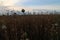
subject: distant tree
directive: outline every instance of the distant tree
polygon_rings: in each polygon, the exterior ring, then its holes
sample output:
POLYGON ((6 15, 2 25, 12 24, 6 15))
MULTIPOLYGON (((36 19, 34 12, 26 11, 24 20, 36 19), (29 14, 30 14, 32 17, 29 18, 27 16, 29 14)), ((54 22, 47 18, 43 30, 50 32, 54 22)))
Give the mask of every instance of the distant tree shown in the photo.
POLYGON ((4 14, 1 16, 6 16, 4 14))
POLYGON ((37 14, 35 13, 37 12, 33 12, 33 15, 37 14))
POLYGON ((9 13, 7 13, 7 16, 9 16, 9 13))
POLYGON ((15 13, 14 13, 15 15, 17 14, 15 13))
POLYGON ((25 14, 24 11, 25 13, 25 9, 23 9, 20 11, 24 13, 23 14, 25 14))
POLYGON ((16 16, 18 14, 15 13, 12 15, 16 16))
POLYGON ((31 12, 28 11, 28 15, 31 15, 31 12))

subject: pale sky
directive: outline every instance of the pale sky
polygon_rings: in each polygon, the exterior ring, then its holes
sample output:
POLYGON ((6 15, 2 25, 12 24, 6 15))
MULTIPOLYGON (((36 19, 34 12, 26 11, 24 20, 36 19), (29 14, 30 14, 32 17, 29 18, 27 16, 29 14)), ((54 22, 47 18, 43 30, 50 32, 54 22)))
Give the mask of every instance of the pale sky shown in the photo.
POLYGON ((60 10, 60 0, 0 0, 0 6, 11 6, 11 7, 16 7, 17 10, 17 7, 20 7, 20 8, 27 8, 27 9, 49 9, 49 10, 60 10), (16 7, 17 6, 17 7, 16 7))

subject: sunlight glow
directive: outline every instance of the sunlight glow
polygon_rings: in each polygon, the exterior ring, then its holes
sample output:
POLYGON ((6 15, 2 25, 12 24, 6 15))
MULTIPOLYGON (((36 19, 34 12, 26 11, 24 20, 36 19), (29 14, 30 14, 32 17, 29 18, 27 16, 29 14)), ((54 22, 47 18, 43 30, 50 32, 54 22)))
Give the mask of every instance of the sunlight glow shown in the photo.
POLYGON ((23 2, 28 1, 26 0, 0 0, 0 5, 3 6, 15 6, 16 3, 20 2, 21 5, 22 3, 23 2))

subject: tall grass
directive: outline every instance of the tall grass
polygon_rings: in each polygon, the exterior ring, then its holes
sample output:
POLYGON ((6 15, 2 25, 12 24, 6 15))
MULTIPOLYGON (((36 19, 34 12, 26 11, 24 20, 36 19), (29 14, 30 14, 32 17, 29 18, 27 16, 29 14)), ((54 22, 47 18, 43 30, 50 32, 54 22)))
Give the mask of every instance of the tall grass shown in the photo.
POLYGON ((60 21, 59 17, 60 19, 60 15, 28 15, 30 16, 26 15, 22 15, 18 16, 0 16, 0 32, 3 37, 1 38, 4 40, 21 40, 21 39, 25 40, 27 38, 30 40, 59 40, 60 38, 59 39, 60 35, 60 31, 58 30, 60 30, 59 26, 60 28, 59 21, 60 23, 59 19, 60 21), (3 24, 6 25, 7 28, 6 29, 2 29, 2 26, 3 24), (27 35, 23 35, 26 31, 27 35), (57 25, 54 24, 58 23, 57 24, 57 25))

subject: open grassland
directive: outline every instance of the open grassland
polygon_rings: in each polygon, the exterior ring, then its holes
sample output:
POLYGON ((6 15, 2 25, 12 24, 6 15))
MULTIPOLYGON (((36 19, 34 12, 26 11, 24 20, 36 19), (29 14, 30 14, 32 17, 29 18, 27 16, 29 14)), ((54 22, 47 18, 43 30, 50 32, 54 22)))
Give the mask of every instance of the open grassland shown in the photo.
POLYGON ((2 37, 6 39, 4 40, 18 40, 22 38, 26 38, 25 36, 21 37, 24 32, 26 32, 28 37, 27 36, 28 39, 33 40, 53 40, 51 39, 56 40, 54 39, 58 40, 57 39, 59 40, 60 34, 60 30, 59 32, 60 28, 60 15, 28 15, 30 16, 26 15, 15 16, 17 15, 13 16, 0 16, 0 31, 3 35, 4 34, 4 37, 2 37), (6 29, 2 29, 2 25, 6 25, 7 28, 6 29), (6 31, 7 32, 5 32, 5 31, 6 31), (17 34, 16 35, 16 33, 17 33, 17 34), (21 35, 21 33, 22 33, 22 34, 21 35), (4 32, 4 33, 3 33, 3 32, 4 32))

